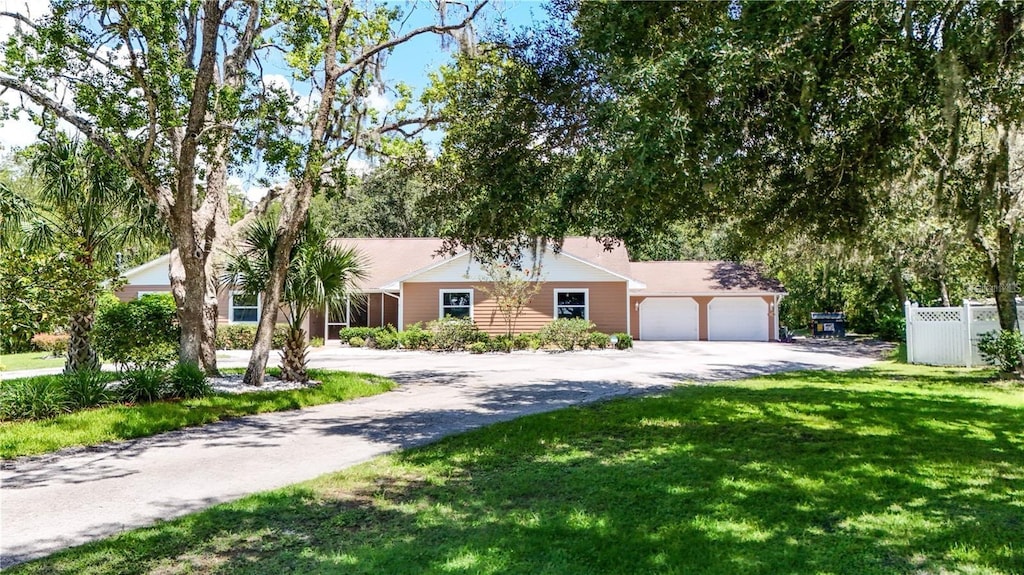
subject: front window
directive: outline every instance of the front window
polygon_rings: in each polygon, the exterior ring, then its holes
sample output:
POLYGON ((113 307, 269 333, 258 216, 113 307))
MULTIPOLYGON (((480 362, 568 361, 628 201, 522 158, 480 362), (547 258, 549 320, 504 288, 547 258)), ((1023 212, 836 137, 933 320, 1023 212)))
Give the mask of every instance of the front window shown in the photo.
POLYGON ((555 317, 558 319, 565 319, 578 318, 587 319, 589 315, 588 312, 588 295, 586 290, 555 290, 555 317))
POLYGON ((440 294, 440 310, 439 317, 472 318, 472 290, 442 290, 440 294))
POLYGON ((237 323, 254 323, 258 321, 259 317, 259 299, 258 295, 247 295, 241 292, 232 292, 230 308, 231 310, 230 321, 237 323))

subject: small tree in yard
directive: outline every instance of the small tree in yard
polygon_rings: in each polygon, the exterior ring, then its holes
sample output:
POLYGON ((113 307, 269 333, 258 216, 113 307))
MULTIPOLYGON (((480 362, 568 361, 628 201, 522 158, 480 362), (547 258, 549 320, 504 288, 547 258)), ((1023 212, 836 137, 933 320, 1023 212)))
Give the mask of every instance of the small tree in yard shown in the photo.
POLYGON ((997 366, 1000 372, 1000 376, 1006 378, 1019 378, 1024 377, 1024 337, 1019 330, 996 330, 981 335, 978 341, 978 348, 983 358, 997 366))
MULTIPOLYGON (((302 325, 312 309, 326 306, 331 311, 339 311, 353 290, 353 283, 364 276, 364 268, 355 251, 331 244, 324 225, 307 220, 291 251, 282 291, 282 302, 288 326, 288 334, 282 349, 282 380, 307 382, 307 356, 309 348, 302 325)), ((240 253, 227 262, 228 280, 247 295, 254 296, 261 293, 270 279, 279 238, 275 221, 268 219, 258 219, 245 230, 240 253)))
POLYGON ((526 307, 540 291, 542 287, 541 274, 541 268, 539 264, 533 268, 524 268, 520 269, 508 264, 490 261, 480 264, 485 276, 490 283, 475 287, 495 300, 495 304, 505 323, 507 336, 511 337, 515 335, 516 323, 526 307))
POLYGON ((54 300, 60 300, 60 307, 68 316, 69 339, 65 371, 98 370, 99 362, 91 339, 99 288, 102 280, 116 278, 115 252, 139 241, 148 234, 159 233, 160 227, 151 216, 152 207, 140 189, 133 185, 126 172, 95 147, 61 135, 47 133, 48 139, 28 149, 33 176, 41 185, 35 198, 24 197, 5 187, 0 189, 0 230, 5 238, 3 244, 16 244, 29 252, 53 254, 43 276, 24 278, 28 283, 40 283, 54 300))

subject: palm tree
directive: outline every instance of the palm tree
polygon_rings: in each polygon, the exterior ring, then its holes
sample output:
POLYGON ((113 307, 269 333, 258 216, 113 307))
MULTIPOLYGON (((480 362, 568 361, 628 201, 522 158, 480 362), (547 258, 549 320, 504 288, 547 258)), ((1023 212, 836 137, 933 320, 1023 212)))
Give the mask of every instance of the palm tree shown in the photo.
MULTIPOLYGON (((331 313, 340 310, 352 293, 355 281, 364 277, 364 267, 356 251, 330 244, 325 224, 308 218, 292 250, 282 292, 282 304, 288 327, 288 333, 282 352, 282 380, 307 382, 308 344, 303 324, 312 310, 326 307, 331 313)), ((277 239, 276 222, 265 218, 254 221, 243 233, 239 254, 228 259, 226 281, 251 298, 260 293, 269 280, 277 239)))
MULTIPOLYGON (((19 243, 29 250, 59 249, 62 255, 75 258, 76 304, 69 309, 69 343, 65 371, 99 368, 99 361, 91 340, 98 288, 103 279, 117 277, 114 254, 129 244, 139 241, 156 229, 153 206, 122 169, 111 162, 95 147, 56 134, 52 139, 36 145, 30 151, 32 173, 41 184, 36 197, 19 205, 22 209, 10 212, 20 226, 19 243)), ((10 232, 11 221, 4 221, 4 231, 10 232)))

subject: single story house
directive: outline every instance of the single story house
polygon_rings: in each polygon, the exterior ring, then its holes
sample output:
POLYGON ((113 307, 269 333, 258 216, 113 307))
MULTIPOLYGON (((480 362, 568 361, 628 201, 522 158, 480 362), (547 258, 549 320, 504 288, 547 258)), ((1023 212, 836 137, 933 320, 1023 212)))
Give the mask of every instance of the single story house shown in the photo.
MULTIPOLYGON (((541 289, 517 321, 517 332, 536 331, 557 317, 583 317, 594 323, 604 333, 625 332, 640 340, 697 340, 776 341, 779 330, 777 308, 786 293, 780 283, 761 274, 755 266, 723 261, 681 261, 631 262, 624 246, 609 250, 592 238, 568 237, 559 253, 547 248, 539 257, 541 289)), ((468 251, 451 256, 437 254, 442 242, 436 238, 340 238, 331 241, 358 250, 368 271, 357 287, 362 297, 350 302, 339 314, 312 313, 307 328, 309 335, 335 341, 341 327, 393 325, 400 329, 449 315, 472 318, 481 329, 492 334, 504 333, 506 327, 493 299, 479 286, 486 281, 484 272, 468 251)), ((124 273, 128 283, 116 294, 124 300, 149 293, 169 292, 168 255, 124 273)), ((226 287, 219 303, 222 323, 256 323, 259 312, 259 298, 246 298, 226 287)), ((527 256, 525 266, 536 266, 527 256)))

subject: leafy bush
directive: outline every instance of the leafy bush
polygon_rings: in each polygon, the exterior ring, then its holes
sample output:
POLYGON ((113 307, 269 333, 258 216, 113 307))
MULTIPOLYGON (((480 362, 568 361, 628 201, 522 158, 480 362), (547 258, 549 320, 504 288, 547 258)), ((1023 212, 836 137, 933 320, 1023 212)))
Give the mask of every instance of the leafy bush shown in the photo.
POLYGON ((117 390, 120 397, 123 401, 131 403, 139 403, 155 401, 163 397, 167 387, 167 375, 164 370, 152 367, 144 367, 124 372, 121 383, 117 390))
POLYGON ((12 382, 3 382, 3 386, 0 390, 0 418, 7 420, 30 419, 46 419, 67 411, 67 398, 60 375, 42 378, 28 378, 24 380, 16 380, 12 382))
POLYGON ((492 338, 489 343, 489 350, 497 352, 510 353, 514 348, 514 338, 503 334, 504 335, 499 335, 492 338))
POLYGON ((352 347, 362 347, 365 345, 365 341, 362 337, 354 336, 348 340, 348 344, 352 347))
POLYGON ((994 364, 1004 373, 1013 373, 1022 367, 1021 359, 1024 354, 1024 336, 1019 331, 999 330, 983 334, 979 337, 978 344, 979 351, 986 360, 994 364))
POLYGON ((885 341, 903 341, 905 336, 905 317, 902 315, 888 315, 879 319, 877 323, 877 334, 879 338, 885 341))
POLYGON ((489 339, 486 333, 481 332, 472 320, 468 318, 445 317, 431 322, 427 324, 427 330, 432 333, 434 347, 441 351, 464 350, 467 345, 474 343, 484 343, 489 339))
POLYGON ((387 350, 394 349, 399 346, 400 341, 398 333, 389 329, 381 330, 369 339, 367 341, 367 346, 387 350), (372 341, 372 345, 369 343, 372 341))
POLYGON ((52 356, 64 356, 67 352, 69 339, 69 335, 65 333, 38 333, 33 336, 31 340, 32 344, 39 350, 48 352, 52 356))
POLYGON ((545 325, 540 332, 541 342, 554 345, 560 349, 567 351, 573 350, 577 347, 586 348, 590 342, 590 330, 596 326, 591 322, 581 318, 559 318, 545 325))
POLYGON ((466 348, 470 353, 477 354, 481 354, 487 352, 490 348, 489 344, 484 342, 474 342, 467 345, 466 348))
POLYGON ((397 333, 402 347, 408 349, 430 349, 433 341, 433 334, 425 330, 419 322, 409 326, 404 331, 397 333))
POLYGON ((325 342, 324 338, 318 337, 313 337, 309 343, 310 347, 316 348, 320 348, 324 346, 325 342))
POLYGON ((123 367, 144 368, 155 368, 167 366, 177 356, 180 336, 180 329, 176 321, 176 309, 172 295, 145 295, 139 299, 113 304, 98 316, 94 329, 95 347, 104 358, 117 363, 123 367))
POLYGON ((195 362, 179 362, 174 366, 167 379, 168 385, 167 396, 186 399, 203 397, 213 393, 213 389, 208 380, 204 371, 195 362))
POLYGON ((357 337, 364 341, 364 342, 385 328, 373 327, 347 327, 339 330, 339 339, 342 341, 349 341, 353 338, 357 337))
POLYGON ((616 349, 621 350, 629 349, 633 347, 633 339, 630 334, 619 332, 611 335, 617 338, 617 341, 615 345, 616 349))
POLYGON ((64 374, 62 378, 62 383, 67 402, 68 409, 73 411, 98 406, 111 402, 115 395, 109 390, 107 380, 99 370, 80 370, 64 374))
POLYGON ((598 332, 594 332, 590 334, 589 342, 590 346, 596 349, 605 349, 610 346, 610 335, 598 332))
POLYGON ((541 342, 539 334, 533 333, 526 333, 522 334, 518 334, 513 337, 513 347, 517 350, 527 350, 525 349, 535 350, 541 348, 541 342))
MULTIPOLYGON (((258 326, 254 324, 226 324, 217 327, 216 345, 218 349, 227 350, 251 350, 254 346, 258 326)), ((277 324, 274 329, 271 344, 273 349, 282 349, 287 338, 288 329, 286 324, 277 324)))

